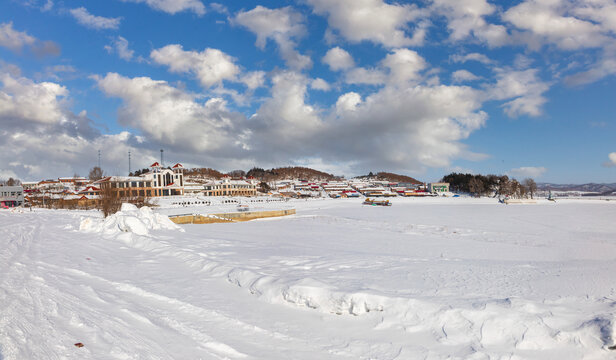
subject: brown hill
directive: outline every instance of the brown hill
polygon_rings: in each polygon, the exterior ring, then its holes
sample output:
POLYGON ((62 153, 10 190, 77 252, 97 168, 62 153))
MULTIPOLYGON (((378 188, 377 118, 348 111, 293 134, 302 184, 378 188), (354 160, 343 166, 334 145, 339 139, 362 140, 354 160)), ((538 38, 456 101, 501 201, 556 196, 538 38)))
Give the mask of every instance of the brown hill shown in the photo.
POLYGON ((414 178, 404 175, 397 174, 388 172, 379 172, 375 174, 370 173, 370 175, 360 176, 356 178, 363 178, 375 180, 386 181, 401 183, 422 184, 422 182, 414 178))
POLYGON ((188 177, 199 178, 220 179, 224 176, 223 175, 222 173, 214 169, 208 168, 192 168, 188 169, 184 169, 184 175, 188 177))
POLYGON ((247 172, 245 176, 250 176, 263 181, 270 181, 290 179, 320 180, 319 181, 325 180, 329 181, 338 178, 331 174, 305 167, 287 167, 275 168, 267 170, 255 167, 247 172))

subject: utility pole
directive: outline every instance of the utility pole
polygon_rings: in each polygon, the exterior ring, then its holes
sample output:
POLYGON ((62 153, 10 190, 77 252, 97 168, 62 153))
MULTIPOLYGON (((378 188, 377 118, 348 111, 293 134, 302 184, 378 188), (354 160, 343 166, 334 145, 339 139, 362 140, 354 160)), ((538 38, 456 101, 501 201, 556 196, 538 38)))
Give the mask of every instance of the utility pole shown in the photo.
POLYGON ((128 161, 129 177, 131 173, 131 153, 132 152, 128 151, 128 161))

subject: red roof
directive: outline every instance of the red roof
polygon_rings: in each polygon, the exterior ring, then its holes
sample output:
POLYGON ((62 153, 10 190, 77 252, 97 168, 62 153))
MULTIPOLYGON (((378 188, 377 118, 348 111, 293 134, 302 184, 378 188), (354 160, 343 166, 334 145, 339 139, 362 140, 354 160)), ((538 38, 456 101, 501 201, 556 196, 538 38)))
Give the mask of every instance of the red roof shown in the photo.
POLYGON ((172 168, 184 168, 180 163, 176 163, 172 168))
POLYGON ((156 162, 154 163, 149 167, 161 167, 161 166, 158 162, 156 162))

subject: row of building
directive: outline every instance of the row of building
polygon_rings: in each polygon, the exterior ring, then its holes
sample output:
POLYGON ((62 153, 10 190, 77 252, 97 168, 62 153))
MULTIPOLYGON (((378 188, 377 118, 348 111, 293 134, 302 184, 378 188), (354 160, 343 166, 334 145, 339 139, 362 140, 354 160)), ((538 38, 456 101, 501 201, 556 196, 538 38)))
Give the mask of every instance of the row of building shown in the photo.
MULTIPOLYGON (((178 163, 167 169, 155 162, 147 173, 136 176, 108 176, 95 181, 82 177, 67 177, 54 180, 45 180, 37 182, 23 182, 23 187, 2 187, 0 191, 0 201, 2 206, 20 206, 26 201, 35 205, 58 204, 83 207, 96 206, 103 192, 117 198, 144 198, 193 194, 208 196, 256 196, 259 182, 253 178, 234 179, 227 175, 220 180, 193 178, 185 178, 183 166, 178 163)), ((425 196, 431 196, 449 191, 449 183, 418 184, 371 180, 352 179, 347 181, 321 182, 314 182, 303 180, 286 180, 269 183, 269 195, 284 197, 360 197, 425 196)))

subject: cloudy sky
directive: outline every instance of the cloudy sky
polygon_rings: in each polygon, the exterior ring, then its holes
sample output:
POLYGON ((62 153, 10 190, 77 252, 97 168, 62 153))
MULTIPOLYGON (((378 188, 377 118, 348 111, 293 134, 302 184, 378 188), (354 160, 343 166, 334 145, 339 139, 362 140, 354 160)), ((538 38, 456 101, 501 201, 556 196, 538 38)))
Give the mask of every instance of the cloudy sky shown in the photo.
POLYGON ((521 1, 453 0, 394 1, 376 0, 219 1, 195 0, 7 0, 0 2, 0 178, 15 176, 27 180, 84 174, 98 162, 98 150, 105 173, 122 175, 128 172, 127 153, 131 152, 133 170, 146 166, 158 158, 163 147, 166 161, 227 170, 302 165, 349 177, 375 170, 405 173, 430 182, 452 171, 505 174, 521 179, 530 176, 541 182, 616 182, 616 0, 525 0, 521 1))

